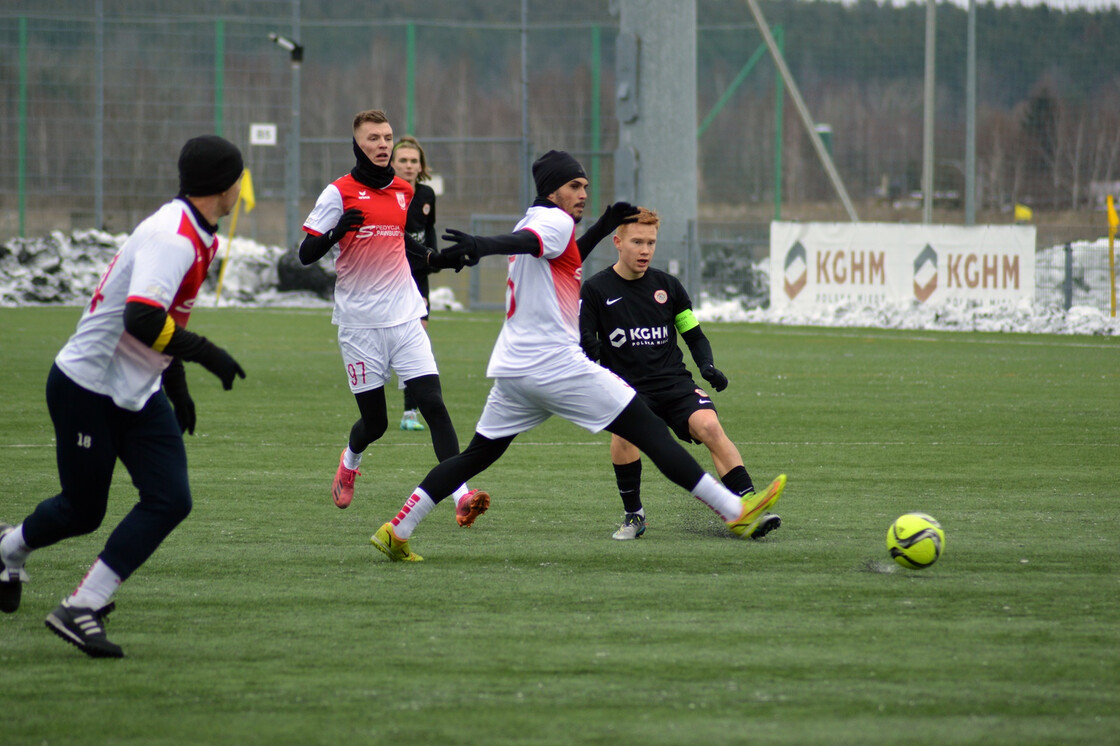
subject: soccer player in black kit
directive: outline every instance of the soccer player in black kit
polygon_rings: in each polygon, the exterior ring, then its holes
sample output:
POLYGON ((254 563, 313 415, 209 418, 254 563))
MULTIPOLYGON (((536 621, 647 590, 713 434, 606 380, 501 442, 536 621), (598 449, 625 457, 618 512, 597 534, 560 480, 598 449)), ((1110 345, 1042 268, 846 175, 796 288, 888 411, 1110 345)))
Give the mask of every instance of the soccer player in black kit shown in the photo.
MULTIPOLYGON (((726 487, 741 496, 755 491, 738 450, 721 427, 712 398, 692 378, 676 340, 678 332, 688 346, 701 375, 718 393, 729 385, 726 376, 715 367, 711 347, 692 311, 690 298, 678 278, 649 266, 655 251, 660 219, 656 212, 641 207, 637 221, 619 227, 613 238, 620 259, 582 285, 580 312, 581 344, 587 354, 628 382, 682 441, 702 443, 710 450, 717 473, 726 487)), ((626 440, 612 433, 611 456, 625 513, 622 525, 612 538, 622 540, 639 538, 646 530, 644 508, 640 496, 641 468, 640 451, 626 440)), ((750 537, 758 540, 782 524, 778 515, 764 515, 750 537)))

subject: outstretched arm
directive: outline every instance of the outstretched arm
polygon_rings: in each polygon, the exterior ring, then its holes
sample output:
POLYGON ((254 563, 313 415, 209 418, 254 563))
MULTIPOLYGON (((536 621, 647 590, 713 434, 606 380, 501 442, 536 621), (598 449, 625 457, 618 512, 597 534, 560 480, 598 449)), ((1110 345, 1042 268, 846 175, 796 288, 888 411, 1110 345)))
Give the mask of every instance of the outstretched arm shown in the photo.
POLYGON ((463 266, 475 266, 483 256, 526 254, 539 255, 541 251, 540 241, 536 234, 528 230, 523 230, 508 234, 486 237, 470 235, 454 229, 447 229, 442 238, 454 244, 441 252, 446 261, 461 261, 463 266))

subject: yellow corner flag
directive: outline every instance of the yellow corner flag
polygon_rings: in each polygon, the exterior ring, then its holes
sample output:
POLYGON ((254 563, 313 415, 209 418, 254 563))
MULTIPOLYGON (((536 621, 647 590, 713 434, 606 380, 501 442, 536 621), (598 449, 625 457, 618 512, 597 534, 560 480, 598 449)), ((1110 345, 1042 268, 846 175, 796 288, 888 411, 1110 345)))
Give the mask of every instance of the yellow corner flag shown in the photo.
POLYGON ((1026 222, 1033 219, 1033 213, 1032 209, 1025 205, 1016 203, 1014 206, 1014 220, 1017 222, 1026 222))
POLYGON ((229 261, 233 238, 236 230, 241 205, 245 204, 245 212, 250 213, 255 206, 255 197, 250 170, 246 168, 243 172, 239 199, 234 208, 225 254, 222 260, 215 296, 215 304, 219 304, 225 274, 229 261))
POLYGON ((1106 197, 1107 215, 1109 230, 1109 247, 1110 317, 1115 319, 1117 309, 1116 286, 1116 262, 1114 241, 1118 226, 1120 226, 1120 218, 1117 214, 1112 194, 1106 197))
POLYGON ((243 173, 240 200, 244 204, 246 213, 251 212, 255 206, 255 195, 250 170, 246 168, 243 173))

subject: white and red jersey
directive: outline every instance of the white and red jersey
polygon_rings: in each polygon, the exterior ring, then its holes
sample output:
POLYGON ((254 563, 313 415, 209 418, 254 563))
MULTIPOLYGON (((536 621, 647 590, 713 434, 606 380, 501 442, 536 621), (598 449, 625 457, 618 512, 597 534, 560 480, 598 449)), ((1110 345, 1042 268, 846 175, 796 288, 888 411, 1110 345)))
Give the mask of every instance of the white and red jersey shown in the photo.
POLYGON ((537 255, 519 254, 510 257, 506 293, 506 318, 492 353, 487 370, 488 378, 515 377, 533 373, 541 380, 547 380, 550 371, 558 368, 557 361, 583 355, 579 342, 579 304, 582 262, 575 238, 573 218, 560 208, 532 206, 513 231, 529 230, 539 238, 540 250, 537 255))
POLYGON ((218 239, 199 224, 187 203, 177 199, 166 204, 138 225, 109 264, 75 330, 54 361, 68 377, 83 388, 111 397, 119 407, 137 412, 160 387, 162 373, 172 358, 158 352, 124 331, 123 315, 126 302, 137 301, 165 309, 179 327, 186 327, 195 300, 218 248, 218 239))
POLYGON ((385 328, 421 318, 427 314, 424 302, 412 278, 404 247, 404 230, 408 209, 414 190, 406 181, 396 176, 385 189, 376 189, 363 185, 348 174, 334 181, 323 190, 303 227, 306 232, 315 236, 324 235, 336 225, 343 212, 351 208, 361 209, 365 217, 358 231, 346 233, 331 252, 335 254, 336 280, 332 321, 336 325, 370 328, 385 328))

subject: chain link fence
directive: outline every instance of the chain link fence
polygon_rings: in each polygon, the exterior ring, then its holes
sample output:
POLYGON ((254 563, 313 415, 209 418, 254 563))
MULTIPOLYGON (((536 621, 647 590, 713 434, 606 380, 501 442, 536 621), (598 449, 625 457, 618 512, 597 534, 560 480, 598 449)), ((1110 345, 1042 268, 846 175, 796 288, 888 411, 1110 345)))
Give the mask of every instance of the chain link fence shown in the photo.
MULTIPOLYGON (((563 5, 539 0, 314 3, 297 0, 6 0, 0 13, 0 239, 95 227, 124 233, 176 191, 176 154, 186 138, 205 132, 220 133, 242 147, 256 187, 257 208, 240 219, 238 234, 270 245, 288 245, 289 193, 302 222, 322 187, 350 169, 349 124, 357 109, 386 109, 397 132, 418 135, 437 174, 439 226, 510 229, 512 221, 487 222, 482 216, 520 216, 531 191, 527 163, 546 148, 568 149, 582 159, 592 179, 591 216, 612 200, 612 154, 617 144, 614 63, 618 19, 614 0, 573 0, 563 5), (287 35, 300 43, 298 138, 294 131, 294 65, 269 34, 287 35), (248 135, 255 122, 276 125, 277 145, 254 145, 248 135), (298 179, 293 186, 289 156, 298 142, 298 179)), ((1040 251, 1070 243, 1096 246, 1105 234, 1103 196, 1120 192, 1120 13, 1116 0, 1079 0, 1057 7, 978 4, 977 223, 1010 223, 1017 204, 1033 211, 1040 251)), ((698 127, 700 162, 700 213, 689 262, 679 270, 710 295, 751 294, 760 287, 755 266, 767 250, 769 220, 846 220, 791 106, 744 3, 698 0, 698 127)), ((762 3, 803 93, 863 220, 919 222, 924 4, 797 2, 762 3)), ((935 222, 963 222, 965 12, 959 4, 938 5, 935 222)), ((500 303, 504 280, 482 280, 477 302, 500 303)), ((592 269, 611 259, 606 245, 593 257, 592 269)))

